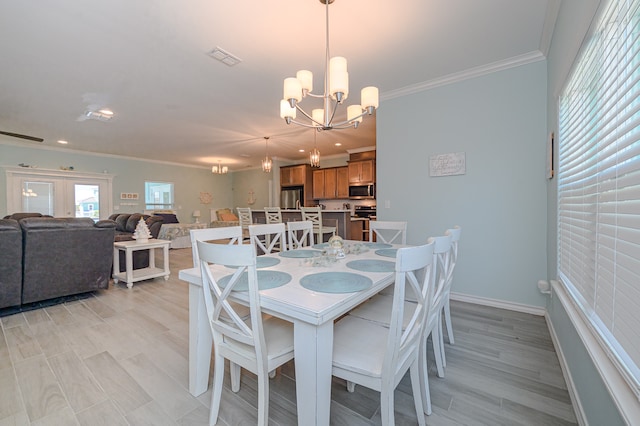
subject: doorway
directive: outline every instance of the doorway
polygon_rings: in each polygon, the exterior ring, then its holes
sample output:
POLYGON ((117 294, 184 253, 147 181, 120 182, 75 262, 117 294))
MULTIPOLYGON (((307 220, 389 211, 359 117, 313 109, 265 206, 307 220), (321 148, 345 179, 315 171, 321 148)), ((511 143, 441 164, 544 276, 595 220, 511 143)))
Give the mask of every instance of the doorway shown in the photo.
POLYGON ((35 212, 56 217, 88 217, 96 221, 107 218, 112 210, 112 184, 113 176, 103 174, 58 172, 54 170, 7 169, 7 214, 18 212, 35 212))

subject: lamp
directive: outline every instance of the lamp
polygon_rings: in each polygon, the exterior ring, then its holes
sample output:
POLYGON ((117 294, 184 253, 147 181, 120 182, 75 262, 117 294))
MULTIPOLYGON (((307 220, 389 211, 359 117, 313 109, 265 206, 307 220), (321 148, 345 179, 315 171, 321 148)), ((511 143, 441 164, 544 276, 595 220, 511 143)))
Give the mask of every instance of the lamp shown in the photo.
POLYGON ((317 148, 317 132, 314 131, 314 147, 310 152, 310 166, 319 168, 320 166, 320 153, 318 149, 317 148))
POLYGON ((329 5, 335 0, 318 0, 325 4, 326 14, 326 34, 324 94, 312 94, 313 76, 312 71, 304 70, 297 71, 296 77, 292 77, 284 79, 283 98, 280 103, 280 116, 289 124, 293 123, 305 127, 314 128, 318 130, 345 129, 351 127, 357 128, 365 115, 372 115, 379 103, 378 88, 372 86, 363 88, 361 92, 361 105, 350 105, 347 109, 347 120, 335 123, 333 122, 338 105, 342 104, 347 98, 349 93, 348 81, 347 60, 343 57, 329 57, 329 5), (307 96, 323 99, 323 109, 313 109, 311 115, 303 110, 299 104, 307 96), (297 110, 308 119, 310 123, 296 121, 296 114, 297 110))
POLYGON ((270 173, 272 169, 272 161, 268 154, 268 143, 269 137, 264 137, 265 141, 266 155, 264 159, 262 161, 262 171, 266 173, 270 173))
POLYGON ((201 215, 201 214, 200 210, 194 210, 191 216, 195 218, 195 223, 199 223, 199 218, 201 215))
POLYGON ((228 172, 228 167, 226 166, 221 166, 221 162, 222 161, 218 160, 218 166, 214 165, 211 170, 213 174, 227 174, 228 172))

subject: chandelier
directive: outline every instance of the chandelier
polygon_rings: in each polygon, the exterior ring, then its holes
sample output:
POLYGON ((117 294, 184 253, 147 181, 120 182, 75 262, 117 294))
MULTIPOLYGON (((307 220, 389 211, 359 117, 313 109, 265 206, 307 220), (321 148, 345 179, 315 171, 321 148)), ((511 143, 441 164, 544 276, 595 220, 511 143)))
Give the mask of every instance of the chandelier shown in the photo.
POLYGON ((228 172, 228 167, 226 166, 221 166, 221 162, 219 159, 217 167, 216 165, 212 166, 211 172, 214 174, 227 174, 228 172))
POLYGON ((265 141, 266 156, 265 157, 262 161, 262 171, 266 173, 270 173, 272 169, 272 159, 269 157, 268 152, 268 143, 269 137, 264 137, 265 141))
POLYGON ((334 118, 338 107, 348 98, 349 90, 347 64, 346 58, 337 56, 330 59, 329 50, 329 5, 335 0, 318 0, 325 5, 326 13, 326 40, 324 80, 324 94, 312 94, 313 76, 312 71, 304 70, 297 71, 296 77, 285 78, 284 83, 284 98, 280 103, 280 116, 289 124, 293 123, 305 127, 314 128, 318 130, 344 129, 352 127, 357 128, 365 115, 372 115, 379 103, 378 96, 378 88, 372 86, 363 88, 361 92, 361 105, 351 105, 347 107, 347 120, 334 122, 334 118), (323 108, 312 109, 311 115, 300 107, 300 103, 306 97, 323 98, 323 108), (296 121, 296 114, 298 110, 309 122, 296 121))
POLYGON ((310 152, 310 156, 309 158, 311 167, 318 168, 320 167, 320 153, 318 149, 317 148, 317 139, 316 141, 317 132, 314 132, 314 147, 310 152))
POLYGON ((23 187, 22 191, 22 195, 25 197, 37 197, 38 194, 36 193, 31 189, 26 189, 26 191, 23 187))

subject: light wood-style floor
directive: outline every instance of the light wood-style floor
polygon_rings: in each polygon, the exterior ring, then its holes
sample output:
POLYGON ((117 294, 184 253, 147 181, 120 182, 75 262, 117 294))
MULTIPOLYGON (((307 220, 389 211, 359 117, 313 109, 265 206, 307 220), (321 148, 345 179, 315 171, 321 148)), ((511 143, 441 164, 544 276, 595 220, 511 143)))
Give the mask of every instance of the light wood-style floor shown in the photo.
MULTIPOLYGON (((211 391, 196 398, 188 393, 188 285, 178 280, 178 271, 191 266, 191 249, 170 250, 171 276, 168 282, 160 278, 137 283, 130 290, 120 283, 87 299, 0 318, 0 425, 198 425, 207 423, 211 391)), ((427 419, 428 425, 576 425, 576 419, 544 318, 463 303, 451 302, 456 345, 446 344, 447 364, 445 379, 437 378, 432 370, 430 381, 434 411, 427 419)), ((379 425, 379 393, 360 387, 353 394, 347 393, 343 381, 334 378, 332 393, 331 425, 379 425)), ((219 425, 255 425, 257 412, 255 377, 243 371, 241 391, 235 394, 229 390, 227 377, 219 425)), ((296 425, 294 365, 293 361, 285 366, 270 383, 270 423, 274 425, 296 425)), ((396 392, 396 425, 416 425, 409 380, 406 376, 396 392)))

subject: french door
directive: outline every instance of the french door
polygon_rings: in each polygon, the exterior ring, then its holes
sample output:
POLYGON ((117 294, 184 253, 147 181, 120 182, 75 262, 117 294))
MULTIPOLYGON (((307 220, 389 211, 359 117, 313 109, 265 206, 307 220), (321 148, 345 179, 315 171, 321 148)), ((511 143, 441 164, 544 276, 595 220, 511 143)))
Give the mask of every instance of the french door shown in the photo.
POLYGON ((7 214, 18 212, 36 212, 57 217, 89 217, 96 221, 107 218, 112 210, 112 175, 69 172, 60 172, 53 170, 26 169, 7 169, 7 214))

